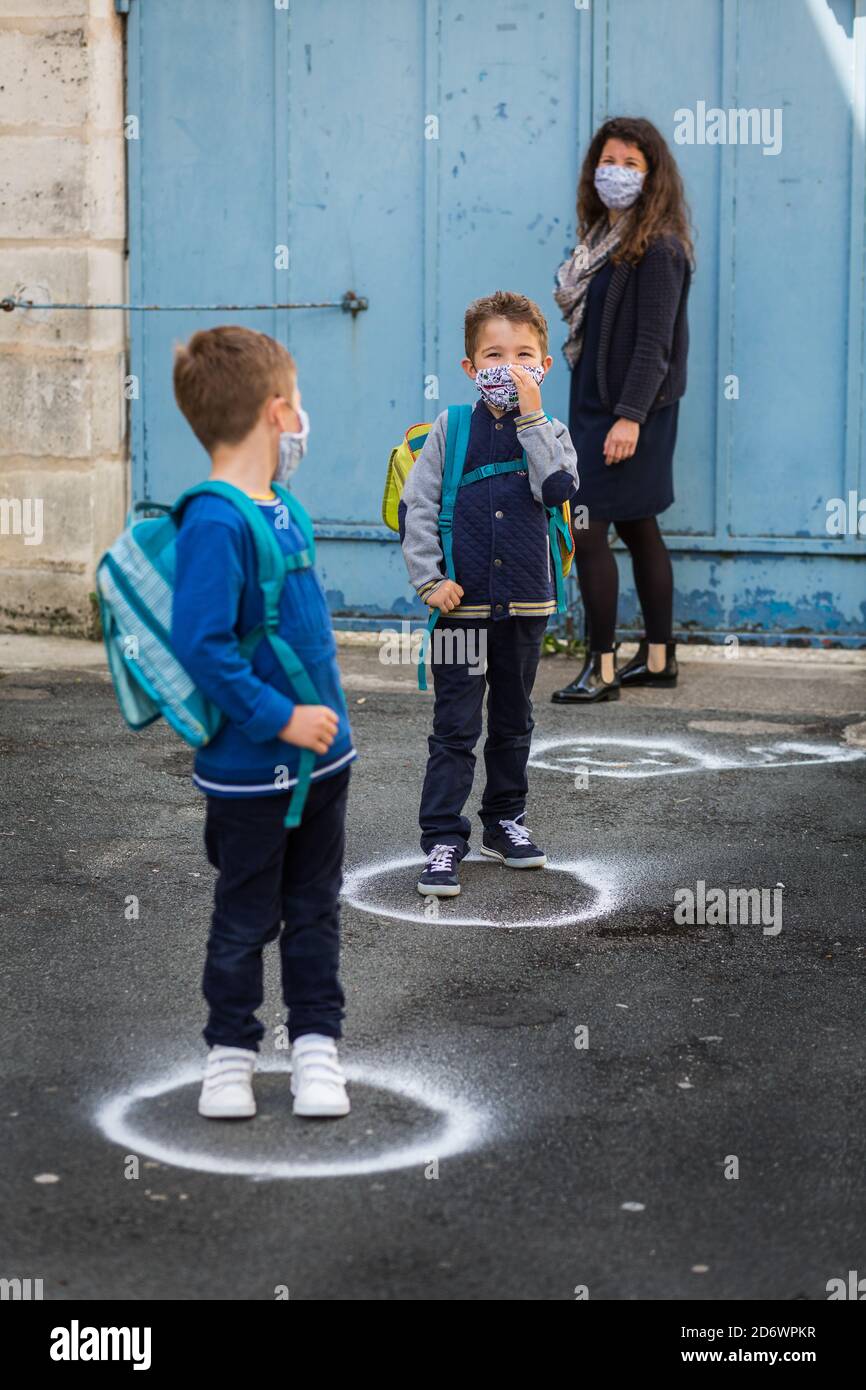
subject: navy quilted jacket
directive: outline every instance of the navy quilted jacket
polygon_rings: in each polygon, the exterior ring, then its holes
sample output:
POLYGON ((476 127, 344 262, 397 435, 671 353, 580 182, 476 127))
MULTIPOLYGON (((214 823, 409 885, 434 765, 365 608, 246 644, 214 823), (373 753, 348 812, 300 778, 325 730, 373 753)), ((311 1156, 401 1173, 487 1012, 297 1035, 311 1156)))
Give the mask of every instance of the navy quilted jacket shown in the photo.
POLYGON ((686 388, 689 338, 687 312, 691 273, 685 253, 678 239, 669 237, 652 243, 636 267, 623 261, 616 265, 605 297, 598 356, 598 380, 601 399, 613 415, 643 424, 649 413, 682 398, 686 388))
MULTIPOLYGON (((497 419, 483 401, 477 403, 473 411, 464 474, 487 464, 518 459, 526 451, 528 469, 482 479, 458 490, 452 531, 455 574, 464 591, 460 605, 448 616, 471 619, 550 615, 556 610, 555 581, 551 566, 546 508, 575 498, 578 481, 576 456, 567 428, 557 420, 548 421, 542 411, 526 417, 510 411, 497 419)), ((436 420, 408 478, 399 507, 400 537, 411 581, 422 599, 426 599, 447 575, 438 527, 447 431, 447 411, 436 420)))

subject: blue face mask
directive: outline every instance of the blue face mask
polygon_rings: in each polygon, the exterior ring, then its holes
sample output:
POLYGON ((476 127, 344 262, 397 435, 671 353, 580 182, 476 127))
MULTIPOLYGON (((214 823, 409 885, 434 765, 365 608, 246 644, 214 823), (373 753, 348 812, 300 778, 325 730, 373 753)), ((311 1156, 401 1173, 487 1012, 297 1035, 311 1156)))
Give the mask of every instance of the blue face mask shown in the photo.
POLYGON ((302 427, 299 433, 282 432, 279 437, 279 453, 277 469, 273 479, 279 483, 287 483, 297 469, 306 452, 310 427, 309 417, 302 407, 298 411, 302 427))
POLYGON ((601 200, 607 207, 619 210, 628 208, 635 202, 641 193, 645 178, 644 172, 624 166, 610 165, 601 165, 595 170, 594 181, 596 190, 601 200))

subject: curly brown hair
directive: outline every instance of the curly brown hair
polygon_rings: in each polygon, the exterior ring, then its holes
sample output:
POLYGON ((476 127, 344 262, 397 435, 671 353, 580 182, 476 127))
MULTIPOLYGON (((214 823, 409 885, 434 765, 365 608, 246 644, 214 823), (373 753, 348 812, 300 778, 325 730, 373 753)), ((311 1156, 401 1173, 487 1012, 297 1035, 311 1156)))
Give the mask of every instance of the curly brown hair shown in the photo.
POLYGON ((621 243, 611 258, 614 262, 626 260, 635 265, 642 257, 650 243, 664 237, 674 237, 679 241, 690 262, 695 263, 689 215, 681 174, 664 138, 650 121, 637 117, 615 117, 604 122, 593 137, 582 165, 577 192, 577 215, 579 236, 582 242, 590 229, 607 211, 595 188, 594 177, 604 146, 610 138, 639 147, 647 163, 648 170, 641 193, 632 207, 621 243))

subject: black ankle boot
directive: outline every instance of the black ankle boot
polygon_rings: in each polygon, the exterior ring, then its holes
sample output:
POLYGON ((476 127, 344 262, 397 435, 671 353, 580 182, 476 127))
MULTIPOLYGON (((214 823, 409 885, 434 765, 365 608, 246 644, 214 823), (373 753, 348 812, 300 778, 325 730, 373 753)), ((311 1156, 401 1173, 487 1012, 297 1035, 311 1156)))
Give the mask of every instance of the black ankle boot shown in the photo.
POLYGON ((619 681, 615 673, 613 681, 605 682, 601 676, 601 653, 591 652, 587 654, 584 666, 577 678, 564 688, 553 693, 551 698, 553 703, 590 703, 605 700, 618 700, 620 696, 619 681))
POLYGON ((617 673, 620 683, 625 687, 649 685, 672 687, 677 685, 678 667, 676 656, 676 642, 666 643, 666 663, 660 672, 651 672, 648 666, 648 651, 649 643, 644 639, 639 643, 638 652, 617 673))

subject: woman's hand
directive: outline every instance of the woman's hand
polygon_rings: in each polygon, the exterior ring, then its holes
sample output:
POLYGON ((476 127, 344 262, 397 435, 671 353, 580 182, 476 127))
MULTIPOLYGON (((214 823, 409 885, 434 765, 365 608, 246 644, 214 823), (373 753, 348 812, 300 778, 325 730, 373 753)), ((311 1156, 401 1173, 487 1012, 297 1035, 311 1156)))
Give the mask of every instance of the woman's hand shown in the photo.
POLYGON ((637 422, 626 419, 617 419, 606 437, 603 450, 606 464, 610 465, 624 460, 634 455, 638 442, 640 427, 637 422))

